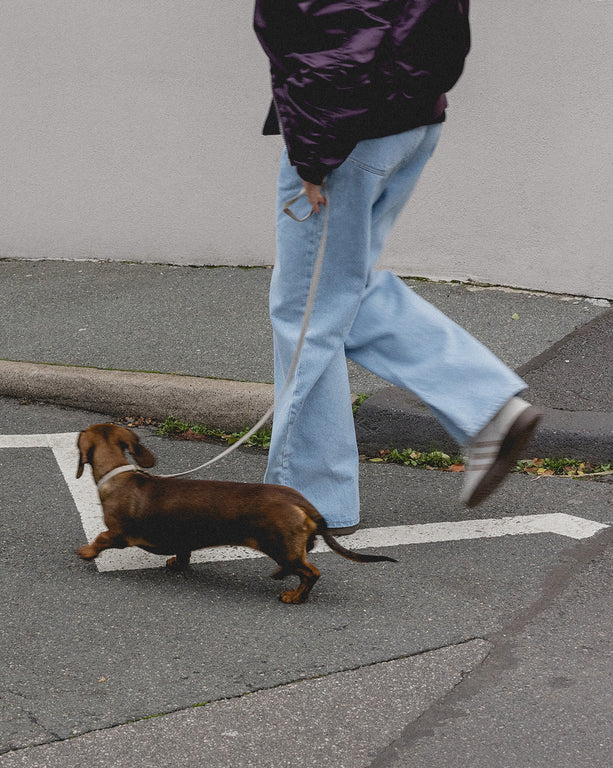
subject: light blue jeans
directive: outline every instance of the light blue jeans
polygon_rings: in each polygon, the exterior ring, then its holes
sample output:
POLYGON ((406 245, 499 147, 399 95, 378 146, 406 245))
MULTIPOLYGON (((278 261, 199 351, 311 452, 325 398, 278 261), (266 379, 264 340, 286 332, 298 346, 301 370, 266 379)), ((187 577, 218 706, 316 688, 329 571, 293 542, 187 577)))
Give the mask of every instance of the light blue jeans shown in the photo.
MULTIPOLYGON (((527 388, 524 382, 478 341, 387 271, 374 270, 391 226, 409 198, 440 136, 441 125, 432 125, 387 137, 360 142, 347 160, 327 176, 324 192, 329 204, 329 220, 324 262, 309 327, 292 385, 277 403, 265 482, 288 485, 302 492, 319 510, 332 528, 350 526, 359 522, 358 456, 346 361, 346 356, 388 381, 419 396, 458 443, 465 445, 495 414, 510 397, 527 388)), ((283 205, 300 192, 303 183, 284 152, 278 182, 277 217, 277 255, 270 287, 270 312, 274 337, 275 384, 278 397, 294 354, 323 229, 324 211, 298 223, 282 212, 283 205)), ((300 217, 311 209, 303 196, 292 209, 300 217)))

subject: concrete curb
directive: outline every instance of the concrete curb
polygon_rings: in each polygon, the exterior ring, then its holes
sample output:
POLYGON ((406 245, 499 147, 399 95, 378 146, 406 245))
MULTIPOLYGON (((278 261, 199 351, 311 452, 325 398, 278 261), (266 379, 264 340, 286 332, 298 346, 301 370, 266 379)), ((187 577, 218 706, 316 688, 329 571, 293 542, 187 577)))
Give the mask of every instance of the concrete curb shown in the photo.
MULTIPOLYGON (((0 395, 38 400, 115 416, 144 416, 163 421, 167 416, 232 432, 253 426, 273 403, 273 385, 166 374, 124 371, 7 361, 0 361, 0 395)), ((360 451, 368 456, 387 448, 458 451, 460 447, 445 431, 426 407, 408 393, 394 386, 378 391, 362 404, 356 418, 356 433, 360 451)), ((594 462, 610 462, 613 458, 613 414, 588 411, 565 411, 545 408, 545 418, 528 446, 527 453, 536 456, 567 456, 594 462)))
MULTIPOLYGON (((363 403, 356 418, 356 433, 361 450, 371 456, 386 448, 413 448, 417 450, 429 450, 436 449, 454 452, 460 450, 458 444, 447 434, 427 408, 408 393, 394 387, 382 389, 363 403)), ((613 460, 613 414, 590 411, 567 411, 543 408, 545 416, 527 448, 527 456, 550 457, 564 456, 599 463, 606 463, 613 460)))
POLYGON ((89 368, 7 361, 0 361, 0 395, 50 402, 66 406, 118 416, 145 416, 160 420, 172 416, 176 418, 230 431, 239 431, 256 423, 273 403, 273 385, 167 374, 105 370, 89 368))

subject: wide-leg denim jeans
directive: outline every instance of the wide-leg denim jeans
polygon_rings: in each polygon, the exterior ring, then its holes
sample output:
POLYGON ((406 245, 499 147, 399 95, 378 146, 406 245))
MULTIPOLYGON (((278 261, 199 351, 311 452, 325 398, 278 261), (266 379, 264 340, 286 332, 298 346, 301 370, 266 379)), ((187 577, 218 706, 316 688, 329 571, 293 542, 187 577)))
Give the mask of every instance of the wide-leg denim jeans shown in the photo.
MULTIPOLYGON (((390 271, 374 270, 390 228, 411 194, 440 137, 441 125, 432 125, 387 137, 360 142, 347 160, 327 177, 324 191, 329 207, 328 231, 322 271, 309 327, 293 382, 284 396, 277 400, 265 482, 288 485, 302 492, 319 510, 332 528, 349 526, 359 522, 358 456, 346 362, 346 356, 393 384, 414 392, 427 404, 444 427, 463 446, 496 414, 509 398, 527 388, 524 382, 476 339, 419 296, 390 271)), ((281 211, 284 204, 299 193, 303 183, 284 152, 278 182, 277 219, 277 255, 270 288, 270 312, 274 337, 275 384, 278 397, 294 354, 323 230, 324 209, 304 222, 295 221, 281 211)), ((308 214, 309 204, 303 196, 293 209, 299 216, 308 214)))

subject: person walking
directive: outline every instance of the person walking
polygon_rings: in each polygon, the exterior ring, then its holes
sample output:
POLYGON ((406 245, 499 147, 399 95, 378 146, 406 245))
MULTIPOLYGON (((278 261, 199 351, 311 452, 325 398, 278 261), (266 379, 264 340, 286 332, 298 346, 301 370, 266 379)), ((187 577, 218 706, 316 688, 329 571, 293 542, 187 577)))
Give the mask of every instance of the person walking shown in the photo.
POLYGON ((264 127, 264 134, 282 133, 285 144, 278 177, 276 257, 270 287, 270 315, 273 329, 276 406, 265 482, 291 486, 305 495, 320 511, 336 536, 353 532, 359 524, 358 456, 346 361, 350 359, 393 384, 419 395, 468 455, 462 499, 470 507, 482 502, 505 479, 543 414, 519 396, 527 388, 523 381, 477 340, 406 286, 395 274, 375 268, 390 228, 407 202, 440 137, 447 106, 446 94, 460 78, 470 46, 469 0, 255 0, 254 28, 270 63, 273 102, 264 127), (299 337, 313 270, 326 224, 325 250, 319 283, 297 369, 288 390, 279 398, 299 337), (284 206, 296 197, 291 216, 285 215, 284 206))

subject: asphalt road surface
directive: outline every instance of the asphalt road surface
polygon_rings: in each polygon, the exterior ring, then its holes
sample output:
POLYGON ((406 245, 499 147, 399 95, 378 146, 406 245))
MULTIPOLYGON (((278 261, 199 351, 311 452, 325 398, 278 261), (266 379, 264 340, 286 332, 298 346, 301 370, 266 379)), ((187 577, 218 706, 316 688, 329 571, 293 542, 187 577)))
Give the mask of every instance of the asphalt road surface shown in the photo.
MULTIPOLYGON (((462 475, 365 462, 362 466, 362 532, 342 543, 394 556, 399 563, 355 564, 324 550, 311 555, 323 575, 305 606, 286 606, 278 600, 281 584, 270 579, 273 561, 226 552, 214 560, 203 553, 188 576, 170 574, 155 560, 131 550, 115 552, 100 564, 81 562, 74 552, 101 527, 94 486, 88 474, 77 480, 76 432, 106 416, 0 398, 0 507, 2 579, 0 766, 146 766, 174 764, 228 766, 490 766, 609 766, 612 746, 613 644, 611 639, 613 498, 611 482, 511 476, 498 495, 469 513, 457 502, 462 475)), ((158 458, 159 473, 182 471, 221 450, 216 445, 167 440, 143 428, 138 433, 158 458)), ((258 482, 263 475, 265 453, 241 449, 203 474, 203 478, 258 482)))

